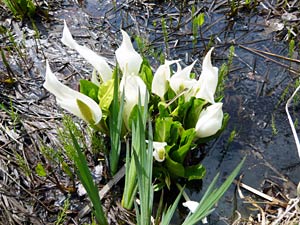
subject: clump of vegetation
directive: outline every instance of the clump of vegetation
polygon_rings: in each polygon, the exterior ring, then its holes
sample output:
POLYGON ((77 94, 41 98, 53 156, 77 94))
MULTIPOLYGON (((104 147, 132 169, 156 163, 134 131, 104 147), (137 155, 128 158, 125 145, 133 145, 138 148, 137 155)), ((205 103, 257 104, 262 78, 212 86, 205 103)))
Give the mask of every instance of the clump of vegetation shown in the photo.
POLYGON ((36 11, 36 6, 32 0, 3 0, 4 3, 9 9, 13 14, 16 17, 22 19, 27 16, 27 17, 31 18, 35 15, 36 11))
MULTIPOLYGON (((137 220, 137 224, 150 224, 152 213, 154 187, 157 192, 178 183, 179 178, 186 181, 195 180, 201 180, 207 172, 201 163, 191 165, 186 156, 200 144, 204 144, 218 137, 226 127, 229 117, 222 109, 222 95, 219 87, 223 82, 228 71, 223 70, 220 79, 217 67, 213 66, 211 60, 212 48, 204 57, 202 65, 202 73, 199 79, 191 72, 196 62, 184 68, 180 65, 179 60, 166 61, 153 72, 147 59, 140 56, 134 49, 129 36, 125 31, 121 30, 123 40, 121 46, 116 50, 117 68, 111 69, 106 60, 87 48, 78 44, 73 38, 65 22, 62 40, 64 44, 76 51, 95 67, 91 80, 80 80, 80 92, 71 89, 57 80, 47 61, 45 88, 56 96, 56 99, 60 106, 87 122, 91 128, 102 134, 110 137, 110 148, 108 156, 111 175, 115 175, 119 167, 120 152, 126 150, 125 173, 125 184, 122 202, 122 206, 130 211, 135 204, 137 220), (126 143, 126 149, 121 149, 122 143, 126 143), (171 65, 176 65, 178 70, 173 70, 171 65), (137 197, 140 201, 140 206, 136 205, 137 197), (215 93, 218 89, 218 97, 215 99, 215 93)), ((68 145, 68 141, 64 142, 69 156, 74 163, 77 173, 91 200, 95 216, 100 224, 106 224, 105 216, 101 206, 99 196, 86 162, 79 143, 83 143, 80 133, 78 141, 70 126, 69 131, 73 145, 68 145)), ((215 204, 227 189, 241 167, 241 163, 220 189, 213 190, 217 177, 212 183, 208 190, 204 199, 198 203, 187 200, 186 206, 193 212, 193 216, 187 217, 185 224, 193 224, 207 216, 215 204)), ((230 64, 233 56, 233 49, 231 51, 230 64)))

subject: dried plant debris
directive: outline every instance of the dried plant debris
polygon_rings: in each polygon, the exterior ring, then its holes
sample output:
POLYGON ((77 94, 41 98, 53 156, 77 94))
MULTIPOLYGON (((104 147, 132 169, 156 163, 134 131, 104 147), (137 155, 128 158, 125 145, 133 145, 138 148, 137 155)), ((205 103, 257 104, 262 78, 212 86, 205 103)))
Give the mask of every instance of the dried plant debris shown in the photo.
POLYGON ((279 224, 288 225, 293 224, 297 224, 300 222, 300 218, 299 203, 300 199, 298 195, 293 198, 292 196, 285 195, 283 189, 275 182, 270 180, 266 180, 262 192, 251 187, 239 181, 235 183, 237 183, 238 191, 240 198, 244 200, 244 203, 249 205, 248 207, 252 212, 248 219, 242 218, 241 213, 236 212, 237 216, 232 224, 273 224, 271 225, 279 224), (248 191, 246 196, 244 189, 248 191))

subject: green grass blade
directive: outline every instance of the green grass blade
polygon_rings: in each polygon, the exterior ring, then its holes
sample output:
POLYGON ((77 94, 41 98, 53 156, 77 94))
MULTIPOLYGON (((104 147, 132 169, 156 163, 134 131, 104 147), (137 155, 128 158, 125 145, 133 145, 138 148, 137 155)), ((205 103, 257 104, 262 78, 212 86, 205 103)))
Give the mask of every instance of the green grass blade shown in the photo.
MULTIPOLYGON (((132 208, 134 199, 137 189, 136 170, 133 154, 134 149, 133 148, 133 143, 130 150, 129 145, 127 141, 126 156, 126 164, 125 181, 124 192, 122 198, 122 206, 125 208, 129 210, 132 208)), ((134 133, 135 128, 136 127, 132 126, 132 133, 134 133)))
POLYGON ((243 158, 243 159, 234 170, 228 177, 224 183, 218 188, 213 190, 213 188, 215 185, 218 175, 214 178, 208 189, 201 200, 199 205, 195 213, 191 214, 187 217, 182 225, 191 225, 195 224, 206 217, 208 214, 212 212, 214 206, 224 194, 230 186, 234 179, 236 177, 240 170, 245 160, 245 158, 243 158))
POLYGON ((108 224, 103 210, 102 208, 101 201, 99 195, 98 189, 95 184, 94 182, 87 163, 85 156, 82 152, 80 147, 71 129, 69 131, 72 138, 74 149, 75 149, 77 154, 74 155, 74 161, 77 168, 78 174, 83 186, 84 186, 91 201, 93 206, 93 211, 99 224, 103 225, 107 225, 108 224))
POLYGON ((135 158, 135 162, 136 168, 139 194, 140 202, 140 209, 137 205, 135 210, 140 212, 137 219, 139 225, 150 225, 151 221, 153 201, 153 196, 152 173, 153 153, 152 136, 152 128, 151 123, 149 123, 148 138, 148 148, 147 146, 145 136, 146 138, 146 123, 148 115, 148 111, 147 106, 148 104, 147 99, 147 95, 143 109, 139 97, 138 111, 138 115, 132 130, 133 141, 132 145, 134 146, 133 157, 135 158))
POLYGON ((114 87, 113 100, 111 108, 111 114, 109 120, 110 133, 111 147, 109 158, 110 160, 110 166, 111 174, 113 175, 117 172, 120 153, 121 147, 121 141, 120 139, 122 127, 122 118, 124 103, 124 95, 122 95, 120 103, 120 107, 119 104, 119 95, 118 97, 119 89, 119 81, 117 71, 117 69, 115 69, 114 76, 114 87))
POLYGON ((176 209, 181 198, 182 194, 184 190, 184 188, 182 188, 180 192, 172 205, 167 209, 166 213, 163 213, 161 223, 160 221, 160 225, 169 225, 176 209))

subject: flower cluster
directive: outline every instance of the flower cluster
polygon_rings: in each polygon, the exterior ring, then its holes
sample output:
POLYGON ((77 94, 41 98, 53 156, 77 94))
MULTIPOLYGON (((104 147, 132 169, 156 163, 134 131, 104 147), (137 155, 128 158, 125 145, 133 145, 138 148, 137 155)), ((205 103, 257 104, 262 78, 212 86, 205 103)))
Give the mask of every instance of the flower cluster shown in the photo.
POLYGON ((86 47, 78 44, 73 38, 65 22, 63 33, 62 42, 70 48, 75 50, 94 67, 91 80, 80 80, 80 92, 73 90, 60 82, 51 71, 47 61, 46 68, 46 76, 44 87, 56 97, 57 102, 61 107, 84 120, 94 128, 109 134, 109 124, 107 120, 110 116, 110 112, 114 91, 114 73, 120 70, 119 95, 119 102, 124 98, 123 117, 123 130, 124 134, 130 133, 132 121, 135 117, 135 109, 140 102, 141 106, 148 102, 149 115, 154 127, 153 157, 157 160, 155 167, 165 177, 181 177, 189 179, 201 179, 205 173, 205 169, 200 165, 185 165, 185 158, 188 152, 195 147, 197 143, 203 143, 215 137, 222 131, 228 119, 228 115, 223 113, 220 98, 216 101, 214 96, 218 85, 218 68, 212 65, 211 60, 212 48, 205 56, 202 65, 202 71, 198 80, 191 72, 196 62, 181 69, 180 60, 165 60, 164 64, 159 66, 154 74, 147 60, 142 58, 135 50, 127 33, 121 30, 123 40, 120 46, 115 52, 116 59, 118 67, 112 69, 105 59, 86 47))

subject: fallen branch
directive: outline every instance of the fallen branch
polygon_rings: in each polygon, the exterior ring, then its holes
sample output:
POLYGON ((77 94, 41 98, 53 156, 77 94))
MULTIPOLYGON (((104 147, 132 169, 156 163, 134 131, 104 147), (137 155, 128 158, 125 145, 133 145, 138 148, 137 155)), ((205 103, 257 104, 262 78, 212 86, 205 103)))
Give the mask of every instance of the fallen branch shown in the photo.
POLYGON ((277 199, 266 194, 243 183, 239 181, 234 180, 236 181, 233 182, 239 186, 237 187, 241 187, 254 194, 262 198, 267 200, 272 204, 281 206, 285 208, 286 208, 288 204, 277 199))
POLYGON ((299 91, 300 87, 300 86, 298 86, 292 95, 287 101, 285 108, 288 118, 291 128, 295 141, 298 152, 299 159, 300 157, 300 144, 298 136, 295 128, 294 123, 291 117, 288 109, 291 103, 291 102, 298 91, 299 91))

